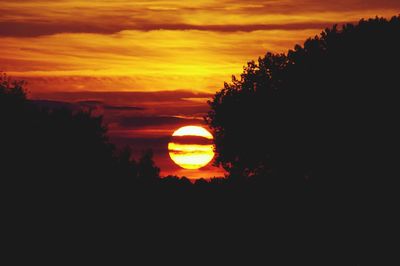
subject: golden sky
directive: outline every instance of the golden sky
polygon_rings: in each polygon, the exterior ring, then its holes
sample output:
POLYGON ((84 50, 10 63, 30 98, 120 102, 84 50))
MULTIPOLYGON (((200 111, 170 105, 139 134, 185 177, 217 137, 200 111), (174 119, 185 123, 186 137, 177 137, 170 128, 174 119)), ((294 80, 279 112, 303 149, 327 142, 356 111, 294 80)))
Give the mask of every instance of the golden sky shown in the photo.
MULTIPOLYGON (((223 170, 210 166, 195 171, 181 169, 169 159, 167 144, 171 135, 177 128, 187 125, 203 125, 202 117, 208 110, 206 100, 222 87, 224 81, 231 81, 231 75, 239 75, 247 61, 254 60, 268 52, 284 52, 308 38, 317 35, 325 28, 337 23, 355 22, 360 19, 378 16, 389 17, 400 14, 400 0, 218 0, 214 1, 206 0, 189 1, 175 0, 86 0, 0 0, 0 72, 5 72, 13 77, 28 81, 29 97, 36 99, 66 101, 85 106, 90 105, 103 115, 112 141, 119 146, 131 145, 136 153, 148 148, 153 148, 156 164, 161 167, 162 175, 175 174, 193 178, 219 176, 223 175, 223 170)), ((41 104, 55 104, 45 101, 41 104)))
POLYGON ((311 0, 261 0, 253 1, 225 0, 211 1, 207 0, 193 1, 160 0, 156 1, 108 0, 85 1, 69 0, 46 1, 40 0, 0 0, 0 63, 0 71, 6 72, 15 77, 23 77, 29 81, 29 87, 33 93, 39 91, 77 91, 81 90, 98 91, 113 91, 118 90, 133 91, 186 90, 212 93, 222 87, 224 81, 229 81, 232 74, 239 74, 247 61, 256 59, 267 51, 284 52, 306 38, 317 34, 325 27, 336 23, 356 21, 363 17, 385 16, 389 17, 400 13, 400 0, 337 0, 333 1, 311 0))

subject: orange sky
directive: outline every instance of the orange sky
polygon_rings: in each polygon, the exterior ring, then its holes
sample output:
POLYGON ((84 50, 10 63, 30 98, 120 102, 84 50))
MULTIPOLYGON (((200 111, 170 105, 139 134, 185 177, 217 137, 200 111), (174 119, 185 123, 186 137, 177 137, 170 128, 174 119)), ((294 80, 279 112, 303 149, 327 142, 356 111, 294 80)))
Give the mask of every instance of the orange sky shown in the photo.
MULTIPOLYGON (((336 23, 353 22, 360 19, 378 16, 389 17, 400 14, 400 0, 394 0, 238 0, 205 0, 191 1, 169 0, 103 0, 89 1, 67 0, 48 1, 40 0, 0 0, 0 70, 14 77, 27 80, 31 97, 43 99, 76 101, 87 100, 97 101, 106 104, 106 119, 110 124, 110 131, 115 138, 125 136, 125 140, 141 139, 133 146, 143 143, 143 134, 149 138, 158 139, 149 147, 156 147, 155 143, 174 130, 185 123, 201 122, 200 118, 207 110, 206 99, 222 87, 224 81, 229 81, 232 74, 241 74, 244 63, 263 55, 268 51, 284 52, 308 38, 319 34, 321 30, 336 23), (138 106, 142 109, 122 108, 113 109, 110 105, 138 106), (140 120, 142 127, 132 125, 140 120), (131 93, 121 95, 120 90, 131 93), (171 95, 166 91, 177 91, 171 95)), ((165 149, 155 157, 164 158, 165 149)), ((159 164, 168 168, 168 163, 160 160, 159 164)))
POLYGON ((19 77, 23 77, 33 81, 29 84, 33 90, 109 90, 150 91, 184 89, 206 92, 213 92, 222 86, 224 80, 229 80, 231 74, 239 74, 245 62, 264 54, 267 50, 283 52, 305 38, 319 33, 321 29, 334 23, 348 21, 356 21, 362 17, 371 17, 377 15, 388 17, 400 13, 400 0, 338 0, 332 1, 310 0, 264 0, 252 1, 226 0, 176 1, 172 0, 160 1, 105 0, 87 1, 65 0, 50 1, 32 0, 0 0, 0 35, 1 61, 0 70, 19 77), (63 81, 50 88, 46 86, 47 82, 56 80, 61 77, 63 81))

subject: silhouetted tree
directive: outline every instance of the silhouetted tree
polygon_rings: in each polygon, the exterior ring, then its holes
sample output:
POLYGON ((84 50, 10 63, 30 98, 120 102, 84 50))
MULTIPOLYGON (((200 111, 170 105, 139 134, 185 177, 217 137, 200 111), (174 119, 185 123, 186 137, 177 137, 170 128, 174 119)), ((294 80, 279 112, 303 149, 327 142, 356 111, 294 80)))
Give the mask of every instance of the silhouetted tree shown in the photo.
POLYGON ((145 151, 144 151, 138 163, 138 176, 139 180, 146 182, 154 182, 161 177, 159 175, 160 170, 159 168, 155 166, 155 164, 153 160, 153 153, 151 150, 147 150, 145 151))
POLYGON ((120 152, 117 156, 117 161, 119 166, 118 168, 122 172, 116 173, 114 175, 119 176, 127 178, 137 177, 138 173, 138 165, 134 158, 133 159, 132 150, 129 146, 125 146, 120 152))
POLYGON ((102 117, 96 117, 92 115, 90 110, 71 110, 63 107, 59 108, 47 108, 27 99, 23 82, 13 81, 5 75, 2 75, 0 81, 0 120, 2 125, 0 133, 0 156, 2 180, 15 184, 20 183, 18 189, 24 188, 31 193, 37 194, 54 192, 54 196, 66 196, 62 191, 66 193, 73 191, 90 195, 118 186, 120 189, 135 185, 138 180, 155 180, 159 178, 159 169, 154 164, 151 151, 145 152, 137 164, 133 158, 130 148, 126 148, 119 152, 115 148, 108 140, 107 129, 103 124, 102 117))
POLYGON ((396 114, 397 84, 400 84, 397 65, 400 60, 400 17, 394 17, 390 20, 379 18, 360 21, 357 25, 347 24, 340 29, 336 26, 305 42, 303 46, 297 45, 286 54, 276 54, 268 53, 256 63, 250 61, 239 79, 233 77, 232 82, 224 86, 209 103, 211 110, 205 119, 214 132, 217 156, 216 164, 221 165, 229 172, 231 177, 266 175, 273 179, 278 178, 279 182, 301 183, 305 181, 329 182, 331 188, 335 184, 344 187, 359 187, 383 175, 391 175, 388 166, 390 145, 396 140, 393 120, 397 121, 396 114))

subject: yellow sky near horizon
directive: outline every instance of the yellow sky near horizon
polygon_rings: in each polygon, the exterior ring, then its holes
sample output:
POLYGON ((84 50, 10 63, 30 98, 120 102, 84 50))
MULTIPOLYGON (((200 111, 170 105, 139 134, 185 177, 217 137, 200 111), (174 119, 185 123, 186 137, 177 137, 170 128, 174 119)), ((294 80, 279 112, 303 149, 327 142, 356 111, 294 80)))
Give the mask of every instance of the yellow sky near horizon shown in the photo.
POLYGON ((274 0, 252 1, 227 0, 215 1, 206 0, 198 1, 136 1, 120 0, 114 1, 102 0, 93 2, 89 1, 63 0, 57 1, 28 0, 18 1, 0 0, 0 50, 0 71, 6 72, 11 76, 28 80, 30 91, 113 91, 118 90, 133 91, 186 90, 212 93, 222 87, 224 81, 229 81, 232 74, 240 74, 245 63, 250 60, 255 60, 269 51, 276 52, 285 52, 296 44, 320 33, 323 28, 338 23, 354 21, 364 18, 379 16, 390 17, 400 13, 400 1, 391 0, 374 1, 370 0, 328 1, 306 0, 300 5, 296 0, 274 0))

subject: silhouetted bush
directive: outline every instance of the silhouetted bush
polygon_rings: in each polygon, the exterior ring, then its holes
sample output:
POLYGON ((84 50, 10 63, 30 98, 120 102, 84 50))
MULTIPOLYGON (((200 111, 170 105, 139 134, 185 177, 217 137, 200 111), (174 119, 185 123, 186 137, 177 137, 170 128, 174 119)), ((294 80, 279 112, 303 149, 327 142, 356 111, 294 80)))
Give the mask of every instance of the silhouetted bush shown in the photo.
POLYGON ((0 81, 0 119, 2 127, 0 133, 0 152, 2 180, 14 185, 18 184, 17 189, 25 188, 25 193, 37 195, 43 193, 54 193, 54 196, 73 197, 74 193, 80 193, 88 195, 102 191, 108 190, 112 191, 116 185, 119 190, 134 185, 139 182, 153 181, 159 178, 159 170, 154 164, 151 151, 145 152, 137 163, 133 158, 129 147, 121 151, 117 151, 114 145, 108 141, 107 130, 102 121, 102 117, 94 117, 89 110, 72 110, 64 107, 58 108, 47 108, 27 99, 23 87, 24 83, 13 81, 4 74, 0 81))

